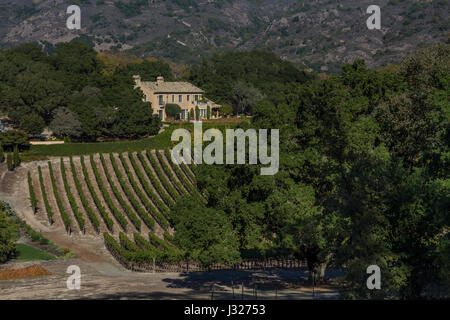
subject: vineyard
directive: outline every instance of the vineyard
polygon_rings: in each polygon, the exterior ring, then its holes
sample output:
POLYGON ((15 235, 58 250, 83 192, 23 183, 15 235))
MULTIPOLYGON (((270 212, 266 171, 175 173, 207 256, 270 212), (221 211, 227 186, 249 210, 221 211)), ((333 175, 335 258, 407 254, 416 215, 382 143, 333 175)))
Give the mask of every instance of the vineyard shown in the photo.
POLYGON ((84 156, 71 156, 40 163, 36 168, 29 171, 27 176, 29 199, 34 214, 52 228, 64 228, 68 236, 75 234, 85 237, 102 237, 105 246, 114 258, 129 269, 135 269, 134 265, 140 265, 142 270, 149 266, 183 262, 183 254, 173 243, 173 232, 170 215, 171 207, 184 196, 190 194, 202 201, 206 199, 196 190, 195 178, 192 168, 186 165, 176 165, 171 161, 170 152, 166 151, 147 151, 120 153, 99 154, 84 156))

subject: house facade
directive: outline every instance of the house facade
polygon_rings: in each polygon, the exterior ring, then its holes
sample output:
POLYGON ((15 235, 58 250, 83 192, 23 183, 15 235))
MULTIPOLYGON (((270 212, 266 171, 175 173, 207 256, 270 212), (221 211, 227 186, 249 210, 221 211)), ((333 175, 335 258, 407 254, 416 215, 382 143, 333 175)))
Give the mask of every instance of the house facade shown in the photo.
POLYGON ((197 105, 199 109, 199 119, 207 119, 207 111, 209 106, 211 112, 210 114, 211 118, 217 118, 218 110, 220 106, 209 100, 205 100, 203 97, 204 91, 197 87, 187 82, 165 82, 162 76, 157 77, 156 82, 142 81, 139 75, 134 75, 135 88, 140 88, 144 95, 143 102, 150 102, 153 110, 153 114, 157 114, 163 122, 166 120, 166 115, 165 108, 166 104, 175 104, 179 105, 182 111, 178 118, 181 120, 188 120, 189 114, 193 112, 194 116, 191 120, 195 120, 195 112, 197 105))

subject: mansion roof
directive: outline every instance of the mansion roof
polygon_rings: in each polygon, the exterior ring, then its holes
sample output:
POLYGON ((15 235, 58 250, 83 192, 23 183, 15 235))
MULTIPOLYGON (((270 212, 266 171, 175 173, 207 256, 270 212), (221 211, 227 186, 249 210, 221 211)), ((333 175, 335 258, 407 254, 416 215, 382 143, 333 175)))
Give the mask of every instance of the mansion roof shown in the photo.
POLYGON ((186 82, 165 82, 162 77, 158 77, 158 79, 156 82, 142 81, 135 75, 136 84, 141 87, 147 89, 156 93, 190 93, 203 94, 204 92, 203 90, 197 87, 190 83, 186 82))

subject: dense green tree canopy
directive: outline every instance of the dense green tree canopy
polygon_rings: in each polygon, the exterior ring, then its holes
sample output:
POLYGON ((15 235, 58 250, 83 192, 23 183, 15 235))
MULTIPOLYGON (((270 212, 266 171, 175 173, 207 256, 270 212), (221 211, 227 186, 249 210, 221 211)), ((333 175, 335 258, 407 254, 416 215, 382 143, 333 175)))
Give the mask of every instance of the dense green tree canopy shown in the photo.
POLYGON ((14 256, 15 252, 15 248, 14 244, 13 233, 17 230, 14 230, 14 225, 8 221, 8 218, 6 214, 3 209, 3 203, 0 203, 0 263, 4 263, 12 257, 14 256))
POLYGON ((190 70, 189 80, 204 90, 207 97, 218 103, 233 104, 233 94, 236 93, 236 83, 239 87, 249 88, 254 91, 262 92, 271 101, 277 102, 284 99, 282 91, 285 86, 290 83, 304 83, 311 79, 312 76, 296 68, 292 63, 280 59, 275 54, 263 51, 252 51, 248 52, 229 52, 222 54, 217 54, 213 58, 198 65, 193 65, 190 70))
POLYGON ((28 147, 29 145, 27 134, 25 132, 18 130, 9 130, 11 131, 7 131, 0 133, 0 145, 2 145, 4 149, 9 151, 13 151, 14 147, 17 145, 21 150, 28 147))
MULTIPOLYGON (((449 284, 449 240, 450 217, 449 148, 450 108, 449 95, 450 57, 448 44, 441 44, 421 50, 397 66, 388 66, 376 71, 368 69, 362 60, 343 66, 341 74, 321 80, 301 81, 278 81, 280 95, 270 95, 271 89, 264 89, 263 78, 253 78, 251 71, 247 82, 263 91, 266 97, 254 106, 251 128, 280 128, 280 171, 274 176, 260 176, 258 166, 241 166, 231 165, 213 166, 203 165, 197 166, 198 187, 209 199, 205 210, 226 216, 239 243, 240 256, 244 257, 251 252, 262 257, 269 254, 305 258, 311 271, 316 271, 320 280, 323 276, 325 267, 344 268, 343 298, 417 298, 433 294, 432 287, 449 284), (382 290, 369 291, 366 286, 367 266, 375 264, 381 268, 383 280, 382 290)), ((191 76, 196 82, 217 80, 209 89, 209 94, 227 101, 230 97, 232 82, 223 75, 232 73, 237 79, 246 77, 224 61, 235 54, 216 57, 193 70, 191 76), (213 64, 215 70, 208 76, 200 70, 211 70, 213 64)))
MULTIPOLYGON (((63 114, 55 111, 65 107, 73 114, 69 117, 73 119, 68 126, 74 128, 73 123, 79 121, 81 125, 81 133, 76 130, 63 130, 60 134, 70 134, 74 138, 86 141, 93 141, 100 137, 109 138, 135 138, 157 133, 161 122, 152 115, 150 104, 142 101, 142 92, 134 89, 133 74, 141 74, 145 77, 153 77, 162 74, 170 80, 172 76, 169 65, 156 61, 144 61, 140 63, 131 62, 115 69, 111 74, 103 72, 104 63, 93 49, 79 41, 58 44, 53 56, 46 55, 38 45, 28 44, 0 52, 0 108, 19 126, 27 132, 33 134, 42 129, 42 122, 38 119, 43 119, 46 126, 61 120, 54 118, 63 114)), ((55 129, 55 133, 61 132, 55 129)))

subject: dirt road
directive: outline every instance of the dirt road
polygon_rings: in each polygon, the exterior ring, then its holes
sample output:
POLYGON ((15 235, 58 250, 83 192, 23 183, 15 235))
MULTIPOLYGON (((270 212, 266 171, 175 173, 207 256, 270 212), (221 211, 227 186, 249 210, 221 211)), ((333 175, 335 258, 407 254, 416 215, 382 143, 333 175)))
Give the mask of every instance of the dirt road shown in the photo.
MULTIPOLYGON (((313 291, 311 287, 302 285, 298 280, 307 274, 300 270, 282 270, 266 272, 248 271, 222 271, 207 273, 202 272, 187 274, 163 273, 158 274, 146 273, 134 273, 118 268, 110 263, 88 262, 75 259, 66 261, 60 260, 8 264, 8 268, 19 268, 37 263, 50 271, 53 275, 15 280, 0 280, 0 300, 19 299, 149 299, 153 300, 188 299, 200 299, 207 300, 211 299, 211 289, 214 284, 214 299, 243 299, 247 300, 256 298, 254 289, 256 289, 257 300, 274 299, 313 299, 313 291), (67 267, 75 264, 81 268, 81 290, 67 290, 67 280, 70 275, 66 273, 67 267), (244 293, 242 297, 242 284, 244 284, 244 293), (232 282, 234 286, 234 296, 231 286, 232 282)), ((315 299, 337 299, 337 293, 334 288, 324 286, 315 288, 315 299)))

